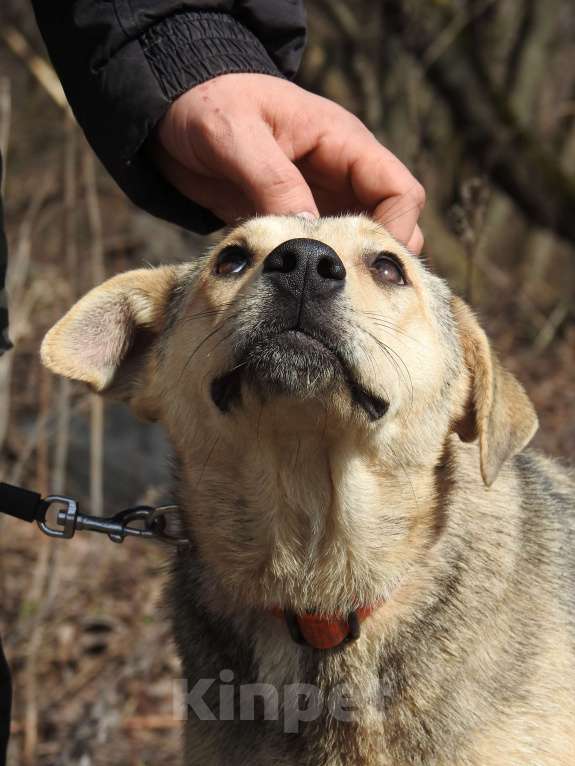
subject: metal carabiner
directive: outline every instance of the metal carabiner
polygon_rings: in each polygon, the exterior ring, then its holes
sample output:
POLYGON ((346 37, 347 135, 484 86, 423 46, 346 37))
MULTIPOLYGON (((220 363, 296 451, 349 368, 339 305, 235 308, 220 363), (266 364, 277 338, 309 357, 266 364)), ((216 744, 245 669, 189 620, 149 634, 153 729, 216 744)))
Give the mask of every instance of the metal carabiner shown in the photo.
POLYGON ((167 529, 166 516, 179 510, 179 506, 174 505, 163 506, 155 507, 149 517, 147 523, 155 538, 172 545, 189 545, 189 540, 184 537, 179 537, 175 534, 168 534, 167 529))
POLYGON ((44 499, 45 504, 37 523, 42 532, 51 537, 71 539, 77 531, 88 531, 107 535, 112 542, 121 543, 129 536, 158 540, 174 545, 182 545, 188 543, 187 539, 167 533, 166 515, 177 511, 177 506, 138 506, 122 510, 112 516, 102 517, 80 513, 77 501, 65 496, 49 496, 44 499), (50 526, 46 518, 51 507, 57 504, 66 506, 56 513, 56 527, 50 526), (134 522, 143 522, 143 527, 133 526, 134 522))
POLYGON ((37 524, 43 533, 51 537, 64 538, 68 539, 73 537, 76 530, 76 525, 78 514, 78 505, 76 501, 69 497, 52 495, 44 498, 45 505, 41 512, 41 516, 37 520, 37 524), (61 504, 65 506, 65 510, 62 510, 57 513, 57 523, 61 526, 55 528, 50 526, 46 520, 47 514, 53 504, 61 504))

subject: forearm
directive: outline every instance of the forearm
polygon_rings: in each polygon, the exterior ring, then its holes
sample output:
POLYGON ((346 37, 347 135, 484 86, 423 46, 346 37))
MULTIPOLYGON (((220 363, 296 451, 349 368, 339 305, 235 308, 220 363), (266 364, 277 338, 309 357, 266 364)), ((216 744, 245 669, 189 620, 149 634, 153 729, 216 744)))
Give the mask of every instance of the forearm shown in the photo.
POLYGON ((95 3, 91 0, 57 3, 33 0, 36 16, 50 55, 73 110, 90 143, 108 170, 131 199, 149 212, 201 232, 211 231, 222 225, 213 215, 178 193, 163 180, 142 150, 153 129, 175 99, 193 86, 219 75, 232 72, 255 72, 277 75, 292 75, 300 56, 305 32, 301 5, 284 2, 258 2, 249 4, 250 11, 240 2, 177 2, 166 0, 150 3, 95 3), (267 48, 250 29, 248 24, 257 29, 267 48), (273 19, 265 18, 275 6, 277 15, 273 19), (202 10, 208 4, 213 10, 202 10))

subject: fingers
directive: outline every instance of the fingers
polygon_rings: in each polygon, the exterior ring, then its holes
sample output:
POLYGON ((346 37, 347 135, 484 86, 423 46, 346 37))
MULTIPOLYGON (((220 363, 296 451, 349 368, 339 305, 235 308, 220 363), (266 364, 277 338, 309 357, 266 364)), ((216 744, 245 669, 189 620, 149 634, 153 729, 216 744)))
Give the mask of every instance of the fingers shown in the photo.
MULTIPOLYGON (((208 180, 226 183, 245 198, 243 208, 248 207, 259 214, 282 214, 306 212, 315 217, 319 215, 311 190, 300 172, 277 142, 270 126, 262 116, 259 104, 262 89, 283 89, 286 85, 275 78, 258 75, 225 75, 190 90, 175 101, 158 125, 157 136, 164 149, 178 165, 177 167, 164 158, 161 165, 163 173, 168 166, 179 184, 178 188, 195 201, 206 196, 206 189, 196 188, 197 175, 208 180), (182 171, 187 168, 190 174, 188 179, 182 171)), ((216 186, 210 183, 207 192, 209 197, 216 186)), ((290 86, 289 93, 300 93, 296 86, 290 86)), ((284 113, 289 108, 284 104, 284 113)))
POLYGON ((425 192, 421 185, 401 162, 388 150, 380 144, 366 129, 360 132, 349 145, 350 182, 358 200, 370 210, 374 218, 383 225, 400 241, 407 244, 411 243, 414 237, 417 246, 421 246, 420 236, 416 234, 418 220, 425 203, 425 192))
POLYGON ((401 162, 375 139, 362 123, 345 110, 292 84, 264 75, 228 74, 195 87, 176 99, 158 126, 157 135, 167 154, 159 163, 162 171, 180 191, 230 222, 245 214, 296 214, 304 212, 318 217, 318 203, 323 213, 359 212, 367 211, 396 237, 418 252, 423 244, 417 221, 425 200, 423 188, 401 162))
POLYGON ((424 241, 424 237, 419 225, 417 225, 411 238, 408 242, 407 246, 409 250, 417 255, 420 255, 423 249, 424 241))
POLYGON ((321 211, 329 213, 347 211, 367 211, 400 241, 413 247, 414 251, 422 247, 422 234, 417 232, 418 219, 425 202, 425 190, 409 171, 391 152, 381 145, 361 123, 346 112, 330 104, 324 111, 318 110, 315 119, 320 138, 313 149, 298 163, 307 179, 311 181, 321 211))
POLYGON ((153 154, 155 162, 162 174, 180 193, 209 210, 226 223, 232 224, 243 218, 253 216, 256 212, 255 208, 239 188, 229 181, 212 178, 192 171, 187 167, 176 160, 159 144, 155 145, 153 154))
POLYGON ((382 224, 396 239, 405 244, 414 252, 419 252, 423 244, 423 237, 418 222, 423 205, 422 197, 418 194, 419 185, 416 181, 414 186, 402 194, 387 199, 377 205, 372 214, 375 220, 382 224))
POLYGON ((257 212, 265 214, 291 214, 305 212, 317 217, 319 213, 312 193, 304 177, 279 146, 270 130, 262 121, 250 127, 238 128, 238 132, 234 137, 234 144, 241 147, 241 151, 232 151, 232 146, 222 145, 212 148, 215 153, 213 161, 220 162, 231 180, 244 191, 257 212))

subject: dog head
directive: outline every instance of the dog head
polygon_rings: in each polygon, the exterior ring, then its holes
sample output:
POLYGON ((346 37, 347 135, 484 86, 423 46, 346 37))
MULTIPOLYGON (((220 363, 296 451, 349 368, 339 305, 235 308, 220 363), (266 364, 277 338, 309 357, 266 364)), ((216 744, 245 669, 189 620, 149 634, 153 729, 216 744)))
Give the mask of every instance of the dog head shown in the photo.
MULTIPOLYGON (((97 391, 128 401, 138 414, 164 423, 183 466, 188 494, 210 507, 204 524, 214 527, 216 508, 227 508, 220 518, 222 536, 228 533, 233 566, 258 536, 269 534, 271 507, 286 506, 282 525, 298 507, 307 524, 292 524, 286 537, 307 539, 319 523, 309 507, 329 507, 343 490, 343 508, 353 490, 365 510, 374 496, 372 530, 376 528, 378 489, 360 479, 366 466, 380 484, 401 471, 404 482, 437 464, 448 436, 455 431, 463 441, 479 441, 478 467, 486 485, 492 484, 505 461, 524 447, 535 431, 537 418, 520 384, 499 365, 471 311, 439 279, 380 226, 364 217, 343 217, 310 221, 295 217, 263 217, 239 226, 197 263, 130 272, 114 277, 85 296, 48 332, 42 347, 42 360, 53 372, 88 383, 97 391), (230 508, 243 507, 243 526, 234 514, 230 508)), ((220 561, 224 544, 217 538, 220 561)))
POLYGON ((313 428, 322 418, 327 431, 355 429, 374 438, 383 448, 391 443, 402 453, 416 453, 428 447, 451 426, 466 440, 480 438, 482 478, 490 485, 503 462, 530 441, 536 427, 536 417, 519 383, 500 367, 471 311, 451 294, 447 286, 377 224, 361 217, 343 217, 312 222, 288 216, 255 219, 239 227, 196 264, 129 272, 109 280, 85 295, 47 335, 42 346, 42 361, 56 373, 90 384, 96 391, 127 400, 141 416, 163 420, 179 441, 180 425, 201 422, 214 432, 231 430, 234 421, 252 421, 267 413, 287 431, 313 428))

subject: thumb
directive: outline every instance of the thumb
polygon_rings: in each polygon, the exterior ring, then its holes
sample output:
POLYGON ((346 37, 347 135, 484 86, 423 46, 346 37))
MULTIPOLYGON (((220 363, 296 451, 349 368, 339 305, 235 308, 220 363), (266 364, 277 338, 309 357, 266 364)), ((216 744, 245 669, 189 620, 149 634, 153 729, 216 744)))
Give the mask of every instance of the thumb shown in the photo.
POLYGON ((304 177, 283 151, 268 128, 262 125, 253 130, 243 131, 234 138, 237 151, 225 158, 227 174, 242 190, 250 199, 258 213, 267 214, 291 214, 308 213, 318 218, 319 213, 311 191, 304 177))

